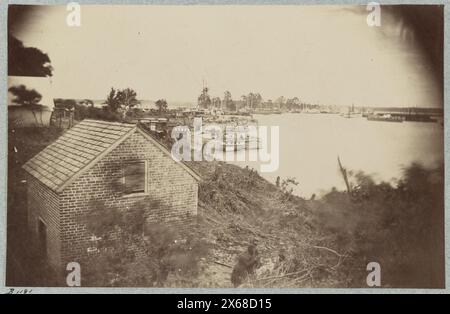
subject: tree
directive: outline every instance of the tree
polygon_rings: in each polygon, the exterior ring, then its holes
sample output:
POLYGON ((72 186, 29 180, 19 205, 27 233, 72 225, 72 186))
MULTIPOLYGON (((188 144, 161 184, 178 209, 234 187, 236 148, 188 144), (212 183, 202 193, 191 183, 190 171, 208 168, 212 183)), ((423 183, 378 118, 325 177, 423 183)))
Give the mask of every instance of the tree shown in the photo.
POLYGON ((29 90, 23 84, 18 86, 13 86, 9 88, 9 92, 11 92, 15 97, 12 101, 17 104, 25 107, 31 110, 35 119, 37 125, 39 123, 36 115, 36 111, 41 111, 43 106, 40 104, 41 98, 42 100, 42 95, 33 89, 29 90))
POLYGON ((373 176, 360 172, 347 171, 352 186, 351 195, 346 191, 339 191, 335 189, 322 197, 319 206, 314 208, 313 226, 326 233, 331 231, 341 252, 351 252, 351 259, 342 271, 353 276, 351 286, 361 286, 360 282, 365 282, 367 274, 364 267, 355 273, 355 265, 366 264, 369 257, 377 256, 377 260, 383 267, 382 284, 391 287, 444 287, 444 271, 445 267, 444 252, 444 191, 445 175, 443 165, 430 169, 415 163, 404 168, 402 176, 394 186, 386 182, 378 182, 373 176))
POLYGON ((26 76, 47 77, 51 77, 53 69, 50 63, 50 59, 47 54, 36 48, 32 47, 25 47, 22 42, 10 34, 8 34, 8 75, 15 76, 26 76))
POLYGON ((288 201, 291 200, 294 191, 294 187, 298 185, 299 184, 296 180, 296 179, 292 177, 288 177, 287 179, 283 179, 280 186, 282 191, 284 195, 284 201, 288 201))
POLYGON ((66 109, 70 109, 68 110, 75 108, 77 105, 77 101, 74 99, 57 99, 59 100, 55 100, 55 105, 58 107, 66 109))
POLYGON ((263 99, 260 93, 255 93, 251 92, 247 95, 243 95, 242 94, 241 99, 245 108, 250 109, 255 109, 261 107, 263 99))
POLYGON ((254 93, 254 107, 257 108, 261 106, 263 99, 260 93, 256 93, 255 95, 254 93))
POLYGON ((168 106, 167 101, 164 99, 160 99, 155 103, 160 113, 161 113, 167 110, 168 106))
POLYGON ((226 102, 232 100, 232 97, 230 92, 229 91, 225 91, 224 94, 224 102, 226 102))
POLYGON ((249 106, 249 97, 246 95, 242 95, 241 98, 243 105, 245 108, 249 106))
POLYGON ((129 88, 121 90, 116 90, 112 87, 104 104, 106 104, 111 111, 116 112, 120 109, 122 110, 123 118, 124 118, 129 110, 139 104, 139 102, 136 97, 137 95, 135 91, 129 88))
POLYGON ((254 105, 255 98, 255 94, 251 92, 248 95, 248 101, 247 106, 249 109, 253 109, 254 105))
POLYGON ((278 97, 275 101, 275 102, 280 110, 284 105, 285 100, 284 96, 282 96, 278 97))
POLYGON ((225 91, 224 93, 224 97, 223 104, 226 109, 230 111, 234 111, 236 110, 236 106, 232 99, 232 96, 230 92, 229 91, 225 91))
POLYGON ((116 95, 117 100, 121 109, 122 109, 124 118, 129 110, 139 104, 139 102, 136 97, 137 97, 137 95, 135 91, 129 88, 127 88, 123 90, 119 90, 116 95))
POLYGON ((106 104, 109 109, 114 112, 118 112, 117 111, 120 106, 117 97, 117 91, 113 88, 111 88, 111 89, 104 104, 106 104))
POLYGON ((261 97, 260 93, 255 93, 251 92, 247 95, 244 95, 243 94, 242 99, 246 105, 247 108, 252 109, 254 109, 259 108, 262 102, 262 95, 261 97))
POLYGON ((214 97, 212 100, 212 106, 217 109, 220 109, 221 107, 221 99, 218 97, 214 97))
POLYGON ((200 108, 207 109, 209 108, 211 104, 211 100, 209 95, 208 92, 209 89, 206 87, 204 87, 202 91, 202 92, 198 98, 198 107, 200 108))
POLYGON ((300 107, 300 100, 296 97, 285 100, 287 101, 286 102, 286 109, 290 110, 295 109, 299 109, 300 107))

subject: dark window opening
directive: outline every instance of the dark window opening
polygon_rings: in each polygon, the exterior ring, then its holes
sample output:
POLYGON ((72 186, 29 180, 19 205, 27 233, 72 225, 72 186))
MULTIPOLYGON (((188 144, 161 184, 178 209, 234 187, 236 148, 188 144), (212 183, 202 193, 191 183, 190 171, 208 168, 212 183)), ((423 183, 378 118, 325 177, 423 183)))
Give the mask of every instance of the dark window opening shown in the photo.
POLYGON ((146 176, 145 169, 146 169, 145 165, 145 161, 136 162, 128 163, 124 164, 124 193, 127 194, 141 193, 145 193, 146 189, 145 190, 146 176))

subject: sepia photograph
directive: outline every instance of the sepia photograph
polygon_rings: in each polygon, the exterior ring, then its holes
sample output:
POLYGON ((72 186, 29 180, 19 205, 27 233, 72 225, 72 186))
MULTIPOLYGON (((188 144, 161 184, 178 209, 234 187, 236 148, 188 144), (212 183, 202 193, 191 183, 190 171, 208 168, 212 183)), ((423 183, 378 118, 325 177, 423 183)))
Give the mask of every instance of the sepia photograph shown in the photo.
POLYGON ((361 5, 95 5, 74 2, 58 5, 7 5, 7 132, 6 287, 161 288, 390 288, 445 289, 444 152, 444 5, 381 5, 375 2, 361 5))

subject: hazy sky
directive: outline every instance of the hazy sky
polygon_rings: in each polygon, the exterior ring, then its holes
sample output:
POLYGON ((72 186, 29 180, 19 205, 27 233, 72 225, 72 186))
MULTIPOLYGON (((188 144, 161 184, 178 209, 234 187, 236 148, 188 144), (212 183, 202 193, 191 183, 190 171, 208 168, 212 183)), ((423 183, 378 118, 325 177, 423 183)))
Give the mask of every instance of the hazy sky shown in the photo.
POLYGON ((297 6, 81 6, 81 27, 68 27, 65 20, 68 13, 65 6, 53 6, 34 11, 21 30, 15 34, 27 46, 36 47, 49 54, 55 74, 51 79, 53 97, 104 99, 112 86, 119 88, 130 87, 136 90, 140 99, 166 98, 170 101, 196 101, 204 79, 208 82, 211 95, 223 98, 224 91, 229 90, 235 99, 248 92, 260 92, 264 99, 275 99, 280 96, 291 97, 298 96, 302 101, 324 104, 382 106, 442 106, 440 95, 412 31, 405 27, 403 21, 382 13, 381 27, 368 27, 364 9, 358 13, 349 7, 297 6))

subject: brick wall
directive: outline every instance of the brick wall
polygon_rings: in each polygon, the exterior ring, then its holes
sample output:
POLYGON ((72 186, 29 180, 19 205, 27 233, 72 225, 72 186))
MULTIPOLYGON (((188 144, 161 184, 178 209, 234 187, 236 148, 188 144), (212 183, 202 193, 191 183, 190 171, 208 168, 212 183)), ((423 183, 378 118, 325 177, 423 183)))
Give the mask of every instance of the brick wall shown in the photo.
POLYGON ((34 247, 38 247, 38 228, 39 218, 43 221, 47 228, 47 255, 50 263, 53 267, 57 267, 60 263, 61 258, 60 225, 59 200, 58 195, 31 175, 27 175, 27 197, 28 221, 29 229, 32 235, 31 240, 35 243, 31 243, 34 247))
POLYGON ((92 168, 64 190, 60 197, 62 255, 63 263, 77 260, 86 254, 88 247, 92 245, 88 239, 92 236, 86 232, 86 228, 79 218, 84 216, 89 210, 95 206, 130 208, 138 206, 145 206, 151 220, 169 222, 173 224, 184 224, 189 219, 197 214, 197 205, 198 185, 195 179, 169 156, 163 152, 140 133, 136 132, 101 160, 92 168), (120 186, 122 175, 122 163, 131 160, 147 160, 147 194, 138 196, 123 195, 120 186))

